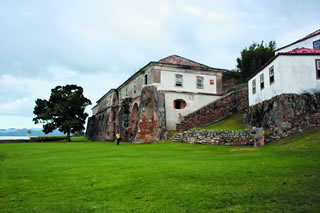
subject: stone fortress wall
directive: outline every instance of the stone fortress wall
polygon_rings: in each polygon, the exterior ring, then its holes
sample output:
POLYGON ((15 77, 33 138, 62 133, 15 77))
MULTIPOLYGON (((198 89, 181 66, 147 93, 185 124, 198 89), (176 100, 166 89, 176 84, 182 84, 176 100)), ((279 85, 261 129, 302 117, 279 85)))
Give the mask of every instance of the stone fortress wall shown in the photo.
POLYGON ((218 121, 229 117, 233 114, 239 112, 245 112, 248 108, 248 90, 246 85, 236 87, 229 91, 223 96, 219 99, 185 116, 181 122, 177 124, 177 130, 181 132, 193 128, 209 125, 218 121))

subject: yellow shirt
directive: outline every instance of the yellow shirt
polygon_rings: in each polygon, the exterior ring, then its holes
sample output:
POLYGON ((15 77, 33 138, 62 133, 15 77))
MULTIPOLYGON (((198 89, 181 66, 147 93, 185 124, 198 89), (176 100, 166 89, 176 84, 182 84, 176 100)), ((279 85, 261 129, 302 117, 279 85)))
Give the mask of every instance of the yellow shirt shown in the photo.
POLYGON ((119 139, 120 138, 120 134, 116 134, 116 138, 119 139))

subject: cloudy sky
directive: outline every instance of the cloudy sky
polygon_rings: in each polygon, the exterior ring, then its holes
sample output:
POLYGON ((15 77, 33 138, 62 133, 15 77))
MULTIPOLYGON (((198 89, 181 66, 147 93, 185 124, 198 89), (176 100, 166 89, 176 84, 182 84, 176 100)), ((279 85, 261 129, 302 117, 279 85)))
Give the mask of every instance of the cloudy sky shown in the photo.
POLYGON ((56 86, 74 83, 83 87, 85 91, 85 95, 94 103, 111 88, 117 87, 135 72, 149 62, 158 60, 167 56, 175 54, 218 68, 235 69, 236 59, 242 49, 256 41, 265 41, 276 40, 278 48, 294 41, 320 28, 319 0, 209 0, 205 1, 171 0, 59 0, 50 1, 46 0, 0 0, 0 128, 25 128, 38 127, 32 123, 34 105, 37 98, 49 98, 51 88, 56 86))

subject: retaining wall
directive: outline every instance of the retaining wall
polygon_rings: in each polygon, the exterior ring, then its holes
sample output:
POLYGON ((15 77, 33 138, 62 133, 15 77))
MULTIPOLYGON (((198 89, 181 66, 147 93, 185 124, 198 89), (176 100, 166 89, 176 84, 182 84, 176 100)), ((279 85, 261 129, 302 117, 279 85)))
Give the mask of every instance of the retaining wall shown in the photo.
POLYGON ((225 119, 229 117, 233 114, 239 112, 245 112, 248 108, 248 89, 246 85, 245 85, 235 88, 237 89, 232 90, 227 94, 219 99, 185 116, 184 117, 181 123, 177 124, 176 129, 181 132, 192 128, 205 126, 216 122, 220 120, 225 119))
POLYGON ((229 146, 264 146, 264 132, 262 128, 258 128, 253 130, 240 130, 242 131, 224 130, 220 131, 214 130, 191 130, 181 133, 181 142, 187 143, 204 144, 226 145, 229 146))
POLYGON ((303 131, 320 127, 320 92, 312 94, 308 93, 302 94, 283 94, 250 107, 247 114, 244 117, 243 121, 249 125, 249 126, 262 127, 265 129, 271 130, 275 139, 278 139, 293 135, 303 131))

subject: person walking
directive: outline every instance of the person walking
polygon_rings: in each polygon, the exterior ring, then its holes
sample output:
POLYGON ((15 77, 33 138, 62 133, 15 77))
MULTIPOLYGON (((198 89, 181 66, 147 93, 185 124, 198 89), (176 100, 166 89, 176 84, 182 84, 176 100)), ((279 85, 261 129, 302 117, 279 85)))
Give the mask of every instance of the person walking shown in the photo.
POLYGON ((116 137, 117 145, 119 145, 120 139, 120 134, 118 133, 117 132, 116 137))
POLYGON ((132 145, 133 142, 133 133, 130 133, 130 139, 132 145))

